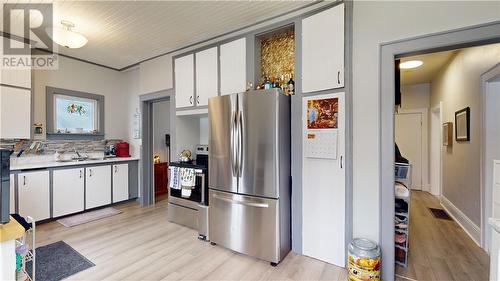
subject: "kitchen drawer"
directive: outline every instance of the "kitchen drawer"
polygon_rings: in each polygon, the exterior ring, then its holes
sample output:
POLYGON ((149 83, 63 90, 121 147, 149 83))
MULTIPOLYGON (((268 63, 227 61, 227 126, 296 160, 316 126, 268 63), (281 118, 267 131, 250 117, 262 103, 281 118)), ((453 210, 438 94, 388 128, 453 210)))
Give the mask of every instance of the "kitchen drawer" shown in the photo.
POLYGON ((279 245, 278 200, 253 197, 211 190, 209 191, 210 201, 209 216, 210 220, 209 227, 211 241, 235 251, 262 259, 268 261, 278 263, 280 259, 279 245))

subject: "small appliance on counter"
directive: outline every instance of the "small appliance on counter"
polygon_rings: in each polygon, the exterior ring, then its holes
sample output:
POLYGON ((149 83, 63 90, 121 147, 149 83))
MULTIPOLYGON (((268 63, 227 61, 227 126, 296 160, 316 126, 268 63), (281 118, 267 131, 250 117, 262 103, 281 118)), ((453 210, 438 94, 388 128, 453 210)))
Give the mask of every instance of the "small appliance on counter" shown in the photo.
POLYGON ((11 152, 10 150, 0 149, 0 224, 4 224, 10 222, 10 214, 9 216, 10 208, 10 158, 11 152))
POLYGON ((129 143, 127 142, 121 141, 116 144, 116 149, 115 147, 116 152, 116 156, 119 157, 131 157, 129 151, 129 143))
POLYGON ((192 152, 190 150, 186 149, 184 149, 179 155, 179 162, 184 163, 191 163, 193 162, 192 157, 192 152))
POLYGON ((116 152, 115 145, 113 144, 108 144, 110 145, 106 145, 105 148, 104 153, 105 157, 116 157, 116 152))

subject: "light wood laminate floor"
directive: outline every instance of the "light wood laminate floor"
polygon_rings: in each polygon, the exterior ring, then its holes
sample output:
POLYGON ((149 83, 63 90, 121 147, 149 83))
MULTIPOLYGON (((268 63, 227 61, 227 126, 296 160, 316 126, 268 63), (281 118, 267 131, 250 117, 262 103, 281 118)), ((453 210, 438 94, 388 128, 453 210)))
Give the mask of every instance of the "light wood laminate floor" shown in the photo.
MULTIPOLYGON (((489 272, 489 256, 478 246, 474 242, 455 221, 446 220, 434 218, 428 208, 442 208, 437 198, 426 192, 416 191, 412 191, 412 197, 410 219, 410 238, 409 265, 406 269, 397 265, 396 270, 397 274, 416 280, 473 280, 477 281, 482 280, 488 280, 489 272)), ((397 280, 404 280, 401 277, 397 280)))
POLYGON ((291 253, 276 267, 272 267, 266 262, 242 255, 197 239, 197 233, 193 230, 167 222, 167 200, 162 200, 154 206, 142 208, 135 202, 115 206, 124 212, 112 217, 70 228, 66 228, 55 221, 40 225, 37 229, 37 245, 40 246, 63 240, 95 264, 96 266, 72 276, 67 280, 232 280, 347 280, 347 270, 311 258, 291 253))

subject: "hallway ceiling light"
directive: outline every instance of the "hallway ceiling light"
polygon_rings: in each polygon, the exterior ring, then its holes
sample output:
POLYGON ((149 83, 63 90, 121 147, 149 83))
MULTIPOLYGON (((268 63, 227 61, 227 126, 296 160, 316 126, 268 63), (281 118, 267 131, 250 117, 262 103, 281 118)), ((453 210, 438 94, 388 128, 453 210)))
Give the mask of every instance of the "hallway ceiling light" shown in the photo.
POLYGON ((412 61, 408 61, 400 63, 400 69, 411 69, 419 67, 424 64, 423 63, 423 62, 419 60, 410 60, 412 61))
POLYGON ((88 41, 86 37, 79 33, 72 31, 75 26, 71 21, 61 20, 61 24, 64 28, 55 27, 57 28, 47 28, 48 33, 51 37, 53 41, 62 46, 69 48, 80 48, 84 46, 88 41))

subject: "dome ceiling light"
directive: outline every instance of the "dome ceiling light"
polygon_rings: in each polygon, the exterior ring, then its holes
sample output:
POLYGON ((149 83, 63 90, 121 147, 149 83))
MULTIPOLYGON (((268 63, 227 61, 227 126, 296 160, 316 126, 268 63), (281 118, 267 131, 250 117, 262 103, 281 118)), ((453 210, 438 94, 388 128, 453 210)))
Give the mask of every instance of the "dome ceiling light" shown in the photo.
POLYGON ((412 60, 404 62, 403 62, 399 64, 400 69, 411 69, 419 67, 424 64, 423 63, 423 62, 419 60, 412 60))
POLYGON ((58 44, 65 47, 73 49, 80 48, 87 44, 88 40, 85 36, 72 30, 75 26, 75 24, 69 21, 63 20, 61 22, 62 28, 57 27, 53 28, 47 28, 47 31, 53 41, 58 44))

